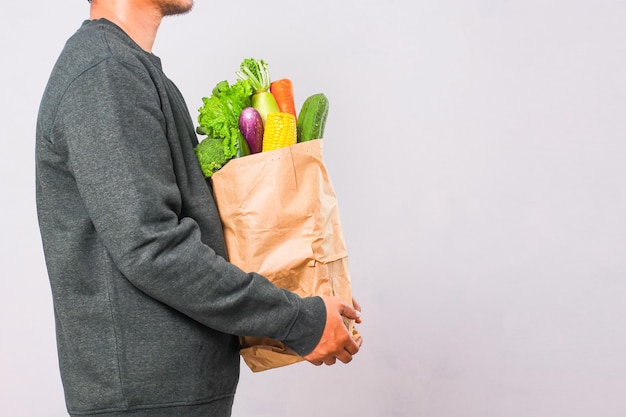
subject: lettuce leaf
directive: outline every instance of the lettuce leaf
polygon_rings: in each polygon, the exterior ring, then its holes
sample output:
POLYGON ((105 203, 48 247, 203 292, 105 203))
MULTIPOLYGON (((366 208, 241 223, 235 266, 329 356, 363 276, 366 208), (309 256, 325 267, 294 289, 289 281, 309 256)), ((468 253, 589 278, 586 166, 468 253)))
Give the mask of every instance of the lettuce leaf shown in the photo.
POLYGON ((231 86, 226 80, 218 83, 212 91, 212 96, 202 98, 203 106, 199 109, 197 133, 208 136, 195 149, 201 167, 205 176, 210 177, 214 171, 219 169, 232 158, 247 155, 250 151, 240 131, 238 123, 239 116, 244 108, 251 106, 251 97, 253 93, 250 81, 246 80, 240 80, 231 86))
POLYGON ((212 92, 212 96, 202 98, 203 105, 199 110, 198 120, 199 126, 198 132, 215 139, 224 139, 230 143, 236 144, 239 140, 240 133, 238 123, 239 115, 244 108, 251 106, 251 98, 253 91, 249 80, 238 80, 235 84, 231 85, 226 81, 219 82, 212 92))

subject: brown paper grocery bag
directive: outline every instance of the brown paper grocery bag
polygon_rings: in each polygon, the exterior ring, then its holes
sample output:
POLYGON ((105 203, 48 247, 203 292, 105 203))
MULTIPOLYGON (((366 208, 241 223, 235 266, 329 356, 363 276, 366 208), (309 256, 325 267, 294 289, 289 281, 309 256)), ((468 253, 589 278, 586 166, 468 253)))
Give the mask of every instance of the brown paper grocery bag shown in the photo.
MULTIPOLYGON (((222 222, 230 262, 249 272, 258 272, 278 286, 292 291, 302 296, 321 295, 337 295, 350 305, 352 301, 347 256, 336 196, 322 158, 322 138, 267 152, 231 160, 212 176, 213 190, 222 222)), ((241 337, 241 354, 248 367, 255 372, 287 365, 304 360, 279 341, 265 338, 241 337)), ((347 324, 355 339, 359 335, 350 320, 347 324)))

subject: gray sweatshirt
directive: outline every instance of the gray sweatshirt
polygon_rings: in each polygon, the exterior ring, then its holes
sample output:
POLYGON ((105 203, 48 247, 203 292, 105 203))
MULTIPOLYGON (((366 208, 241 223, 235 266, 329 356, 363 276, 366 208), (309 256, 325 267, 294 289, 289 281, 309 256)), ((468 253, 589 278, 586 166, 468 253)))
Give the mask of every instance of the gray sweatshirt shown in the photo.
POLYGON ((304 298, 277 288, 258 273, 246 273, 228 262, 219 218, 208 181, 203 178, 193 150, 197 142, 194 126, 180 92, 163 73, 159 58, 142 50, 120 28, 106 20, 86 21, 67 43, 54 68, 43 97, 37 122, 36 155, 38 216, 54 304, 60 366, 68 410, 71 415, 152 417, 189 416, 229 416, 239 374, 238 335, 266 336, 280 340, 300 354, 309 353, 319 341, 325 322, 325 307, 320 297, 304 298))

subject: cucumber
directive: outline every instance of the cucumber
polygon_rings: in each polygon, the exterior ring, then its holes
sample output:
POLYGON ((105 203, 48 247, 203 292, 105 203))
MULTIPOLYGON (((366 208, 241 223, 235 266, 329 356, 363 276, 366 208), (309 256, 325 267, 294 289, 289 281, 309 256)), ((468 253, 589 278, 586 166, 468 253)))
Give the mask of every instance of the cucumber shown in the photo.
POLYGON ((297 121, 297 142, 303 142, 315 139, 321 139, 323 136, 329 108, 329 102, 327 98, 324 94, 320 93, 311 96, 306 99, 303 104, 297 121))

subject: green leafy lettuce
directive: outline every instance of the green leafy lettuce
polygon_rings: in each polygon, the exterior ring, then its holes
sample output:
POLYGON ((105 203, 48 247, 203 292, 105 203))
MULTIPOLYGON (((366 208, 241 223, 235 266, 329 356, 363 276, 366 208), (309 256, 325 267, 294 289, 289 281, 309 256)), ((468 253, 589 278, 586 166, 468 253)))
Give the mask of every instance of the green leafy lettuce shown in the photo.
POLYGON ((250 80, 240 80, 231 85, 226 81, 219 82, 212 91, 212 96, 202 98, 203 106, 199 109, 197 133, 208 136, 196 147, 195 151, 204 173, 205 177, 210 177, 215 171, 223 166, 227 161, 236 156, 242 156, 249 151, 238 125, 239 116, 244 108, 251 106, 251 98, 253 91, 250 80))

